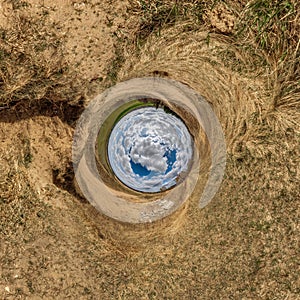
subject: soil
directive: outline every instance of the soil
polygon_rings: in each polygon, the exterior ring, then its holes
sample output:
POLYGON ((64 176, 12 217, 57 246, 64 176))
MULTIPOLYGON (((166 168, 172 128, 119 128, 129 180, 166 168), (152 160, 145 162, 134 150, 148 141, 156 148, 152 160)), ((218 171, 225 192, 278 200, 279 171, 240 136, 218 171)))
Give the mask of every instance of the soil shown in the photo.
MULTIPOLYGON (((243 127, 238 122, 248 110, 243 107, 241 92, 235 90, 235 100, 240 106, 217 108, 217 115, 223 109, 232 114, 232 124, 222 115, 222 124, 229 139, 226 173, 220 190, 208 206, 200 210, 196 200, 202 187, 197 189, 186 206, 169 218, 146 225, 134 225, 119 223, 100 214, 76 191, 72 170, 71 153, 75 123, 86 105, 96 96, 119 79, 115 75, 123 58, 123 48, 131 49, 140 20, 130 1, 93 0, 83 1, 71 0, 65 1, 31 0, 26 2, 1 0, 0 5, 0 26, 10 29, 9 20, 17 14, 33 16, 47 15, 46 26, 54 26, 57 33, 65 40, 64 56, 69 67, 75 70, 85 84, 82 103, 52 102, 44 99, 36 103, 20 103, 0 109, 0 299, 219 299, 300 299, 299 260, 299 221, 300 217, 299 204, 300 195, 299 184, 299 128, 286 128, 283 132, 266 121, 259 129, 253 120, 248 118, 242 136, 234 136, 234 131, 243 127), (254 131, 259 137, 264 136, 264 142, 255 144, 254 131), (238 146, 248 150, 236 152, 238 146)), ((132 62, 128 60, 121 71, 120 79, 164 71, 164 75, 177 80, 181 76, 187 81, 191 73, 180 70, 184 62, 181 58, 177 65, 177 75, 171 66, 156 62, 167 47, 150 41, 150 45, 145 42, 147 55, 145 61, 152 60, 155 66, 136 63, 135 68, 128 65, 146 57, 143 51, 135 53, 132 62), (150 52, 156 46, 163 51, 150 52)), ((218 6, 204 17, 208 29, 226 36, 234 29, 235 17, 228 7, 218 6)), ((234 76, 225 74, 221 81, 230 77, 232 86, 251 81, 244 79, 236 84, 234 76)), ((261 107, 255 104, 247 117, 261 107)), ((259 90, 254 87, 251 95, 261 95, 259 90)), ((214 106, 220 101, 216 90, 214 106)), ((197 89, 197 80, 189 84, 197 89)), ((192 43, 204 41, 191 38, 192 43)), ((154 39, 161 39, 160 35, 155 35, 154 39)))

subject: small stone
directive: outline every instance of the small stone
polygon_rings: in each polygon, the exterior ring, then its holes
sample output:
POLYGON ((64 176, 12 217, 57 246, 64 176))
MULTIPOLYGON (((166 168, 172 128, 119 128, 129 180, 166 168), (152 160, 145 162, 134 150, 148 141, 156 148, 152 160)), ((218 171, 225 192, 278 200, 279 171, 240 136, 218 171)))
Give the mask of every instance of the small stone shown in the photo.
POLYGON ((78 11, 83 11, 85 7, 85 3, 75 3, 74 5, 74 9, 78 11))

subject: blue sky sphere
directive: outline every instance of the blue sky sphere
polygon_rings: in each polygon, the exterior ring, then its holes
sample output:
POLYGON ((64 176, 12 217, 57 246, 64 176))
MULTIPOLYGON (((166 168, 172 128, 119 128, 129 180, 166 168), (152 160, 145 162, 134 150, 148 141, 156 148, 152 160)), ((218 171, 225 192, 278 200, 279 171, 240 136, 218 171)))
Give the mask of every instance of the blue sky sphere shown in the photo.
POLYGON ((130 112, 120 119, 114 127, 110 135, 108 145, 108 156, 109 162, 113 171, 120 181, 130 188, 143 192, 158 192, 170 188, 176 184, 176 178, 183 172, 188 171, 189 165, 193 152, 192 138, 186 126, 179 118, 172 114, 166 113, 162 108, 147 107, 143 107, 130 112))

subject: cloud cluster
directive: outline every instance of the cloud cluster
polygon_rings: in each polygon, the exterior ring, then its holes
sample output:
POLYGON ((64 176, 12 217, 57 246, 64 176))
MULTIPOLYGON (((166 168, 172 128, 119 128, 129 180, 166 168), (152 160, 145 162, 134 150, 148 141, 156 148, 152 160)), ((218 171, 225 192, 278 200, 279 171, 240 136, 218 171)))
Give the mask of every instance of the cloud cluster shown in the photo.
POLYGON ((181 172, 187 171, 190 159, 192 158, 192 139, 184 123, 174 115, 168 114, 162 109, 158 109, 150 107, 145 107, 133 111, 124 116, 115 126, 112 131, 109 139, 108 148, 108 156, 110 164, 116 176, 126 185, 131 188, 144 192, 157 192, 163 189, 167 189, 176 184, 176 179, 181 172), (132 164, 136 164, 147 170, 147 175, 143 176, 132 169, 132 164), (176 154, 176 159, 171 162, 167 154, 172 152, 176 154))

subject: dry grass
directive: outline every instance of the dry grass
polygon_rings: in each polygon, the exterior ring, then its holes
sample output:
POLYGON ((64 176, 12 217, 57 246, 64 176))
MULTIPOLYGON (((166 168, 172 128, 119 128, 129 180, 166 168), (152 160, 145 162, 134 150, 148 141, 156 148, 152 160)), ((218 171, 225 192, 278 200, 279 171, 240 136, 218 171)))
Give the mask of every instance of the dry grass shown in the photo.
MULTIPOLYGON (((287 297, 293 299, 299 295, 299 282, 296 278, 299 235, 297 231, 299 214, 299 102, 299 33, 297 20, 300 12, 295 8, 289 10, 288 4, 281 10, 282 2, 252 1, 239 14, 228 0, 226 9, 239 16, 232 31, 223 33, 222 20, 215 21, 211 15, 195 26, 195 22, 176 20, 171 24, 166 24, 158 31, 153 31, 135 57, 127 53, 125 63, 119 74, 119 80, 142 76, 164 76, 184 82, 199 92, 211 103, 221 122, 225 133, 228 152, 227 170, 221 190, 213 203, 201 213, 196 208, 198 194, 191 197, 187 214, 182 217, 188 219, 187 223, 175 238, 178 242, 171 251, 178 253, 167 262, 155 251, 147 251, 135 260, 140 268, 137 274, 147 277, 147 282, 155 284, 148 289, 148 297, 160 297, 162 290, 166 298, 189 299, 200 295, 204 299, 252 298, 273 299, 287 297), (255 8, 260 5, 267 5, 271 18, 263 29, 257 20, 261 17, 261 10, 255 8), (150 263, 152 256, 161 258, 156 266, 162 271, 141 270, 145 264, 150 263), (172 279, 173 285, 166 278, 166 274, 172 279), (265 42, 256 37, 265 38, 265 42), (176 267, 183 271, 176 272, 176 267)), ((134 277, 136 288, 142 283, 138 277, 134 277)), ((140 288, 135 294, 147 297, 140 288)), ((128 291, 125 295, 129 300, 132 294, 128 291)))
MULTIPOLYGON (((211 104, 220 119, 226 138, 228 153, 227 169, 221 189, 213 201, 203 211, 196 208, 203 183, 199 182, 197 189, 186 206, 170 218, 154 224, 138 226, 117 223, 98 214, 86 203, 82 203, 68 193, 54 186, 50 179, 44 190, 39 194, 29 180, 33 164, 39 157, 39 153, 33 151, 33 137, 17 137, 21 129, 17 119, 10 120, 19 131, 8 137, 4 125, 0 122, 0 134, 6 145, 1 150, 0 208, 1 244, 0 298, 7 299, 43 298, 116 299, 298 299, 300 294, 299 269, 299 198, 300 158, 299 81, 299 3, 295 1, 204 1, 132 1, 129 10, 139 23, 138 28, 127 42, 127 49, 116 57, 107 77, 111 82, 139 76, 166 76, 184 82, 202 94, 211 104), (6 285, 10 287, 10 293, 5 292, 6 285)), ((19 111, 28 102, 77 103, 85 92, 86 84, 81 82, 66 65, 64 58, 64 38, 55 34, 41 21, 25 18, 16 10, 11 28, 2 28, 0 39, 0 119, 9 122, 10 110, 19 111)), ((59 135, 52 128, 53 134, 46 132, 44 147, 53 151, 64 144, 56 144, 59 135)), ((207 170, 208 160, 202 163, 207 170)), ((12 1, 18 6, 21 1, 12 1)))
POLYGON ((299 86, 300 76, 299 54, 300 39, 299 35, 300 29, 299 24, 300 16, 299 3, 296 1, 278 1, 272 2, 255 0, 249 3, 241 15, 239 30, 235 36, 243 41, 242 46, 247 52, 259 54, 265 61, 264 71, 265 82, 264 86, 268 95, 265 101, 269 104, 265 118, 269 125, 273 120, 274 129, 285 130, 288 128, 292 128, 299 132, 300 92, 299 86))
MULTIPOLYGON (((278 0, 275 4, 265 1, 251 1, 245 7, 230 34, 218 33, 217 27, 212 30, 207 30, 207 24, 195 26, 194 22, 184 21, 177 21, 177 25, 167 29, 160 29, 160 35, 152 34, 143 48, 135 58, 128 52, 125 65, 119 74, 119 80, 139 76, 150 76, 160 71, 164 71, 169 77, 183 82, 194 88, 211 103, 221 119, 227 138, 229 152, 246 151, 246 144, 251 147, 251 140, 260 143, 256 139, 260 130, 261 142, 265 139, 260 129, 271 126, 274 131, 283 131, 292 129, 299 134, 299 107, 300 103, 299 90, 300 71, 299 60, 299 17, 298 2, 288 2, 284 4, 278 0)), ((236 7, 229 1, 226 6, 214 4, 215 9, 232 10, 236 7)), ((224 17, 221 13, 219 22, 224 17)))
POLYGON ((210 34, 209 46, 207 42, 208 31, 203 28, 192 32, 185 30, 188 24, 184 23, 162 32, 160 37, 152 37, 145 46, 143 51, 134 62, 134 57, 128 57, 127 61, 120 75, 120 79, 141 76, 151 76, 157 70, 163 70, 167 72, 170 78, 175 79, 189 85, 206 98, 212 105, 215 111, 220 119, 227 138, 226 140, 229 151, 233 151, 241 141, 250 120, 251 115, 258 111, 262 111, 262 104, 260 87, 261 83, 260 79, 255 82, 252 78, 243 77, 229 69, 223 64, 223 57, 218 56, 219 52, 230 47, 232 39, 219 34, 210 34))
POLYGON ((82 99, 85 93, 84 87, 84 83, 80 81, 75 72, 68 65, 64 57, 64 37, 56 33, 54 25, 48 22, 47 15, 38 18, 24 13, 21 11, 15 11, 13 18, 8 19, 9 24, 6 24, 5 28, 0 28, 0 109, 10 108, 16 105, 25 106, 23 105, 34 104, 39 101, 46 101, 50 104, 56 103, 59 107, 59 103, 67 103, 75 105, 82 99))

